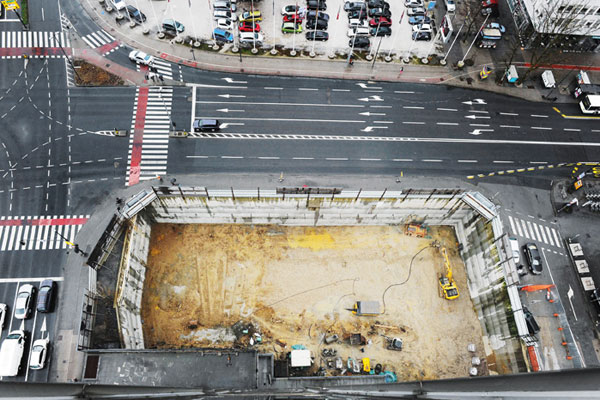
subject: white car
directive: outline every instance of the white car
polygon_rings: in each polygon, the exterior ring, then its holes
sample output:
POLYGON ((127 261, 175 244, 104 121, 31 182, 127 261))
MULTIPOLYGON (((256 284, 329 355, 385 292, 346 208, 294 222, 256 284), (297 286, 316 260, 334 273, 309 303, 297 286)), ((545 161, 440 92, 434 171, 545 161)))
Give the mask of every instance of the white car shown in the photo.
POLYGON ((240 42, 247 43, 252 43, 256 42, 257 43, 261 43, 264 39, 263 35, 261 33, 249 32, 244 32, 240 33, 240 42))
POLYGON ((7 311, 8 313, 8 308, 6 304, 2 303, 0 303, 0 332, 4 327, 5 322, 7 311))
POLYGON ((366 36, 364 35, 369 35, 369 27, 358 26, 348 29, 347 34, 348 37, 353 37, 356 35, 360 36, 361 35, 366 36))
POLYGON ((27 319, 31 316, 33 305, 33 297, 35 293, 36 288, 30 284, 23 284, 19 289, 16 302, 14 313, 14 317, 17 319, 27 319))
POLYGON ((220 29, 227 30, 232 30, 233 28, 233 23, 230 19, 222 18, 218 18, 216 22, 216 27, 220 29))
POLYGON ((456 6, 454 0, 445 0, 445 4, 448 12, 450 13, 454 13, 455 12, 456 6))
POLYGON ((432 33, 433 32, 432 27, 430 24, 418 24, 413 26, 413 32, 419 32, 424 33, 424 32, 428 33, 432 33))
POLYGON ((153 64, 154 62, 154 57, 147 54, 141 51, 138 50, 134 50, 129 53, 129 59, 137 64, 147 65, 149 66, 153 64))
POLYGON ((519 264, 520 262, 520 251, 519 244, 517 239, 513 237, 509 237, 510 249, 512 252, 512 256, 515 263, 515 264, 519 264))
POLYGON ((358 18, 354 18, 349 20, 349 26, 350 28, 355 27, 368 27, 368 21, 359 19, 358 18))
POLYGON ((45 338, 46 339, 38 339, 34 341, 31 351, 29 364, 29 368, 33 370, 39 370, 44 368, 47 360, 49 339, 45 338))
POLYGON ((126 6, 125 2, 122 0, 111 0, 112 6, 118 11, 119 11, 123 10, 126 6))
POLYGON ((281 11, 281 14, 284 15, 288 15, 292 16, 300 11, 300 7, 296 5, 287 5, 289 6, 284 6, 281 11))
POLYGON ((237 16, 238 15, 228 10, 216 9, 213 12, 213 18, 218 20, 222 18, 226 19, 230 19, 231 21, 235 22, 238 20, 237 16))

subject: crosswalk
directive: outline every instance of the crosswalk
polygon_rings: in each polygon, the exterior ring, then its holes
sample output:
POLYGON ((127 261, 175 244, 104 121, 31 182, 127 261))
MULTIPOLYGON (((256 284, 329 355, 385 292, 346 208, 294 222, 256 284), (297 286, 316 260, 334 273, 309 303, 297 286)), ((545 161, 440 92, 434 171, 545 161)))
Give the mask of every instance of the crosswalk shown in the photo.
MULTIPOLYGON (((163 76, 166 79, 173 79, 172 63, 171 65, 171 63, 155 59, 155 60, 152 66, 156 68, 157 69, 159 74, 163 76)), ((141 69, 140 65, 138 63, 137 68, 139 72, 141 69)))
POLYGON ((171 113, 173 89, 166 87, 137 88, 132 121, 129 149, 127 176, 127 184, 132 185, 144 180, 152 179, 166 174, 167 165, 169 134, 171 123, 171 113))
POLYGON ((67 35, 63 32, 35 31, 2 31, 0 34, 0 48, 34 48, 71 47, 70 41, 67 35))
POLYGON ((76 235, 89 218, 89 215, 62 215, 60 216, 23 216, 19 217, 15 216, 8 217, 4 216, 0 217, 0 252, 10 251, 65 249, 72 247, 68 242, 75 243, 75 239, 76 235))
POLYGON ((93 49, 101 49, 103 56, 114 51, 120 47, 121 43, 117 41, 114 37, 107 32, 103 30, 99 30, 81 37, 85 43, 93 49))
POLYGON ((560 233, 555 228, 537 223, 529 220, 508 215, 508 218, 512 233, 518 236, 526 238, 552 246, 562 248, 562 243, 560 233))

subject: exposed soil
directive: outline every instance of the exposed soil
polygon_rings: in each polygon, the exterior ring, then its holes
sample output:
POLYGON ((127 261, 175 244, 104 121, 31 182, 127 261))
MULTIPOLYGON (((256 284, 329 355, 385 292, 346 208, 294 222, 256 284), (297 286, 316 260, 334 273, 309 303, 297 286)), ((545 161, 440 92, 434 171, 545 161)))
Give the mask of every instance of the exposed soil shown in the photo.
MULTIPOLYGON (((146 348, 215 347, 246 347, 254 331, 260 333, 262 341, 253 346, 282 358, 296 344, 302 344, 312 351, 315 361, 313 372, 326 361, 321 355, 324 348, 334 348, 345 363, 349 356, 357 360, 368 357, 372 366, 379 363, 398 374, 399 379, 433 379, 467 376, 472 356, 466 351, 469 342, 482 349, 481 328, 469 297, 464 266, 456 251, 456 239, 451 228, 431 228, 429 240, 405 235, 402 227, 386 226, 366 227, 298 227, 234 225, 190 225, 158 224, 153 227, 142 306, 146 348), (441 298, 437 278, 443 271, 443 259, 439 250, 430 246, 434 238, 446 246, 454 271, 454 277, 461 294, 459 299, 451 301, 441 298), (373 317, 357 316, 348 310, 358 300, 375 300, 380 302, 383 314, 373 317), (386 337, 400 337, 404 344, 402 352, 385 349, 386 337), (346 340, 352 333, 361 333, 367 341, 364 346, 351 346, 346 340), (322 343, 323 336, 337 334, 341 341, 327 346, 322 343), (385 309, 382 296, 388 285, 408 280, 405 284, 390 288, 385 295, 385 309), (425 248, 414 260, 409 278, 409 266, 414 254, 425 248)), ((340 374, 334 369, 327 369, 328 374, 340 374)))
POLYGON ((81 86, 120 86, 124 85, 124 81, 119 77, 81 59, 72 61, 75 67, 76 74, 74 74, 76 85, 81 86))

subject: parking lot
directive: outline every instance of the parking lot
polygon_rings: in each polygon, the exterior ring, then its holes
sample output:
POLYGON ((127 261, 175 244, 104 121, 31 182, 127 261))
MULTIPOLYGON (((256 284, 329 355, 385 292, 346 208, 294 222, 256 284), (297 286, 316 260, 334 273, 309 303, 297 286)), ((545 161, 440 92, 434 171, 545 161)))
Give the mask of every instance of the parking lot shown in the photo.
MULTIPOLYGON (((256 1, 252 2, 244 1, 230 4, 236 11, 231 13, 231 21, 239 20, 245 11, 260 11, 260 16, 255 22, 259 24, 262 42, 243 44, 239 47, 259 47, 301 51, 323 55, 347 54, 352 46, 352 42, 349 36, 349 21, 348 14, 344 9, 345 2, 341 0, 323 0, 309 7, 307 1, 274 0, 270 2, 256 1), (317 6, 319 12, 326 14, 326 30, 329 39, 322 41, 307 40, 306 33, 313 30, 307 28, 307 12, 316 11, 317 6), (282 9, 287 6, 295 6, 299 8, 295 21, 301 21, 295 33, 282 33, 283 18, 282 9)), ((410 54, 422 57, 433 53, 441 54, 442 43, 436 35, 437 31, 436 26, 446 12, 444 2, 438 2, 434 9, 426 11, 427 15, 436 18, 432 23, 433 31, 430 36, 433 40, 411 41, 414 24, 409 23, 411 7, 406 7, 404 1, 384 3, 383 0, 372 0, 365 3, 363 23, 367 32, 362 37, 370 39, 370 45, 364 47, 354 46, 355 51, 362 51, 374 54, 404 57, 410 54), (389 25, 386 20, 378 27, 377 20, 373 21, 373 13, 377 14, 376 8, 386 13, 389 8, 389 25), (373 37, 371 27, 378 31, 390 29, 390 34, 386 36, 373 37)), ((185 30, 179 36, 187 41, 195 38, 206 43, 211 42, 213 30, 221 26, 226 36, 220 43, 223 48, 227 49, 240 45, 240 37, 245 33, 240 31, 236 22, 218 22, 213 16, 215 0, 204 2, 156 2, 149 0, 131 0, 129 3, 140 9, 147 18, 142 28, 150 31, 150 35, 156 35, 161 29, 161 22, 166 19, 176 20, 185 26, 185 30)), ((174 41, 174 34, 163 40, 174 41)), ((293 13, 289 17, 293 28, 293 13)), ((457 14, 447 14, 454 19, 457 14)), ((422 5, 427 9, 428 1, 422 5)))

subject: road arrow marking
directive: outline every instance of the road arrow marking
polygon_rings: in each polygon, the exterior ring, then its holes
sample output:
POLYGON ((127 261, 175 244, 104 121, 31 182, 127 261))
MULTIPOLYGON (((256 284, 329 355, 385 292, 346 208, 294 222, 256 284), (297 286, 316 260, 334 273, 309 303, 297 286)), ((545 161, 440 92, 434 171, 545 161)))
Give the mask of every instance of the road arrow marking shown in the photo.
POLYGON ((365 98, 361 98, 357 100, 362 101, 368 102, 371 101, 384 101, 381 97, 376 95, 373 95, 365 98))
POLYGON ((484 132, 489 131, 487 132, 492 132, 495 130, 491 129, 476 129, 471 132, 469 132, 469 134, 474 135, 480 135, 484 132))
POLYGON ((483 116, 471 115, 467 115, 469 116, 465 116, 465 118, 476 119, 489 119, 492 117, 488 116, 483 116))
POLYGON ((467 101, 461 102, 464 104, 471 105, 475 104, 479 104, 483 105, 488 104, 482 99, 473 99, 473 101, 467 101))
POLYGON ((235 95, 226 94, 222 95, 218 95, 219 97, 230 98, 244 98, 247 96, 241 95, 235 95))
POLYGON ((236 81, 231 78, 227 77, 226 78, 222 78, 222 80, 224 80, 228 83, 244 83, 244 84, 248 82, 246 81, 236 81))
POLYGON ((23 331, 25 330, 24 321, 25 320, 22 320, 19 330, 23 331))
POLYGON ((367 112, 363 112, 358 114, 361 114, 359 115, 372 116, 384 116, 387 114, 383 113, 377 113, 367 112))
POLYGON ((233 126, 234 125, 239 125, 243 126, 244 125, 243 121, 242 123, 237 123, 232 122, 228 123, 224 123, 220 124, 220 129, 223 129, 231 125, 233 126))
POLYGON ((223 109, 217 109, 216 111, 228 113, 229 112, 245 112, 245 110, 237 110, 225 108, 223 109))
POLYGON ((356 85, 357 85, 364 89, 383 89, 380 87, 370 87, 366 85, 368 84, 362 83, 356 83, 356 85))
POLYGON ((386 129, 389 127, 385 126, 367 126, 367 127, 361 130, 361 131, 366 132, 370 132, 374 129, 386 129))
POLYGON ((46 318, 45 316, 43 320, 42 327, 40 329, 41 332, 46 332, 47 328, 46 325, 46 318))

